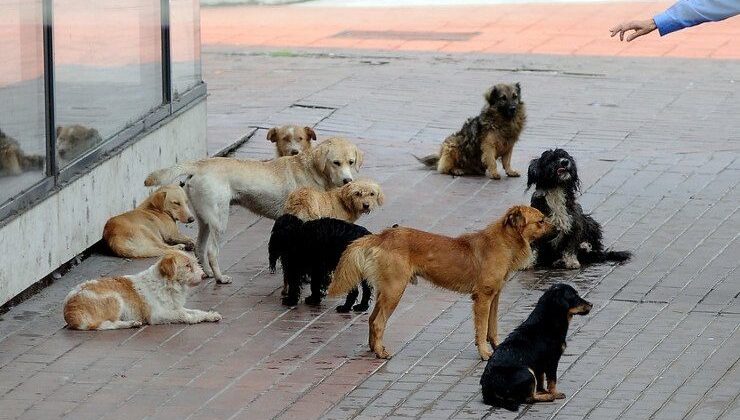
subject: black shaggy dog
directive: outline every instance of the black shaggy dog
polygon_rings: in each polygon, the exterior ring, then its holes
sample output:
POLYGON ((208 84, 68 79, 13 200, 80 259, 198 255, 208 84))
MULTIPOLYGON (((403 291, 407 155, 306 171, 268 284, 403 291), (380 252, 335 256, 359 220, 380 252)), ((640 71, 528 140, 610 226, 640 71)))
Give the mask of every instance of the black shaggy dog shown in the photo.
MULTIPOLYGON (((342 253, 351 242, 363 236, 371 234, 368 230, 361 226, 336 219, 324 218, 304 222, 296 216, 287 214, 278 218, 274 224, 268 246, 270 270, 274 272, 278 257, 283 267, 284 280, 288 287, 287 294, 282 301, 283 305, 292 306, 297 304, 300 296, 303 280, 310 276, 311 294, 305 300, 306 304, 319 305, 330 280, 330 275, 334 270, 342 253)), ((360 292, 356 288, 349 293, 344 304, 336 308, 338 312, 348 312, 352 310, 362 312, 368 309, 372 291, 368 282, 362 281, 363 296, 360 304, 353 306, 360 292)))
POLYGON ((527 190, 534 184, 536 188, 531 199, 531 206, 543 212, 554 228, 550 235, 535 242, 532 247, 535 265, 574 269, 578 268, 583 264, 613 261, 621 263, 630 259, 631 253, 627 251, 604 251, 601 226, 589 214, 585 214, 575 198, 580 186, 575 160, 572 156, 562 149, 544 151, 540 158, 531 161, 528 171, 527 190))
POLYGON ((493 355, 489 360, 480 381, 485 404, 501 407, 511 411, 517 411, 521 403, 549 402, 566 397, 557 390, 557 369, 560 358, 566 346, 566 336, 572 315, 587 315, 592 308, 592 304, 580 297, 572 287, 566 284, 559 283, 551 286, 540 298, 534 309, 527 319, 512 332, 496 349, 493 355), (547 385, 545 389, 545 376, 547 385))

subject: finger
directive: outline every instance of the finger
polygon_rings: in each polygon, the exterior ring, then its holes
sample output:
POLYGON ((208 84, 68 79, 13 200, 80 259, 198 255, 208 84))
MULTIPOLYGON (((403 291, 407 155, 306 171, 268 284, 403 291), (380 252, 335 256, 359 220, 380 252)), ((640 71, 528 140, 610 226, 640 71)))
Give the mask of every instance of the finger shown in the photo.
POLYGON ((624 29, 620 31, 620 42, 623 41, 624 41, 624 35, 625 31, 624 29))
POLYGON ((627 42, 629 42, 635 39, 648 33, 650 31, 647 31, 643 29, 644 30, 640 30, 636 31, 628 36, 627 38, 627 42))

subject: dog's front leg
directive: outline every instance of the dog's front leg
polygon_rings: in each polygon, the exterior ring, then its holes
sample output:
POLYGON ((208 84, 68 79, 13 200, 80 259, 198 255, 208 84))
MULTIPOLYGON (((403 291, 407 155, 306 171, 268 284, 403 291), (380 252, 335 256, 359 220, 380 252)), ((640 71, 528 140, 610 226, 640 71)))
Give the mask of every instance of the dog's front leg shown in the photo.
POLYGON ((497 180, 501 178, 498 172, 496 160, 497 157, 495 147, 491 142, 485 142, 481 144, 481 149, 482 153, 481 158, 483 164, 486 168, 486 175, 491 178, 497 180))
POLYGON ((546 370, 547 382, 547 393, 551 395, 555 399, 565 399, 565 394, 557 391, 557 360, 556 362, 546 370))
POLYGON ((483 290, 476 291, 472 294, 475 329, 475 339, 479 354, 482 360, 488 360, 493 353, 489 348, 487 343, 488 333, 489 317, 491 314, 491 308, 494 297, 494 291, 490 288, 483 288, 483 290))
POLYGON ((498 313, 499 299, 501 291, 499 289, 495 294, 491 302, 491 308, 488 317, 488 327, 487 338, 494 351, 498 345, 497 340, 498 333, 497 326, 497 319, 498 313))
POLYGON ((170 237, 165 238, 168 244, 175 245, 184 245, 184 250, 189 251, 194 251, 196 247, 194 241, 190 238, 182 234, 178 231, 175 232, 168 236, 170 237))
POLYGON ((217 322, 221 320, 222 316, 218 312, 214 311, 204 311, 200 310, 183 308, 183 309, 187 314, 189 318, 191 324, 203 322, 217 322))
POLYGON ((513 152, 513 146, 509 151, 502 156, 502 164, 504 168, 506 174, 510 177, 519 177, 520 173, 511 167, 511 160, 513 152))

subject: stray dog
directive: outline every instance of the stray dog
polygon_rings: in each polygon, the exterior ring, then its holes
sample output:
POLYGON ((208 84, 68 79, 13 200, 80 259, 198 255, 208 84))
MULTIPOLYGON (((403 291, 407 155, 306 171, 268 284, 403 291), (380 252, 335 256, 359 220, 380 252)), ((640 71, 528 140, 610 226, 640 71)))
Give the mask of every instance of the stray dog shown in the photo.
POLYGON ((219 239, 226 232, 230 203, 236 203, 259 215, 273 219, 282 215, 289 193, 304 186, 324 190, 352 182, 362 164, 363 154, 355 145, 341 138, 330 138, 304 153, 263 162, 254 160, 242 160, 231 158, 212 158, 177 165, 152 172, 145 180, 146 187, 167 182, 184 175, 190 176, 185 188, 199 225, 196 253, 207 275, 215 277, 218 283, 228 283, 232 280, 221 273, 218 263, 219 239))
POLYGON ((468 119, 459 131, 446 138, 442 144, 439 155, 431 155, 417 159, 429 167, 436 167, 437 171, 443 174, 458 175, 486 175, 494 179, 500 179, 496 162, 500 157, 506 174, 510 177, 519 177, 519 173, 511 167, 511 159, 514 145, 518 140, 526 121, 526 110, 521 98, 521 89, 519 83, 513 84, 498 84, 488 89, 484 96, 486 104, 478 116, 468 119))
POLYGON ((624 262, 630 259, 631 253, 627 251, 605 251, 602 242, 602 228, 589 214, 585 214, 576 199, 576 194, 581 187, 575 161, 563 148, 543 152, 540 158, 531 161, 528 171, 527 188, 536 187, 531 199, 531 205, 543 212, 554 227, 552 234, 533 243, 534 255, 533 263, 537 265, 573 269, 580 268, 582 263, 599 263, 609 261, 624 262))
POLYGON ((565 398, 564 394, 557 391, 557 369, 559 361, 566 347, 566 337, 570 321, 573 315, 587 315, 592 308, 592 304, 580 297, 572 287, 566 284, 559 283, 551 286, 541 297, 529 317, 502 342, 488 362, 480 382, 485 403, 505 408, 511 411, 517 411, 521 403, 548 402, 565 398), (547 389, 545 389, 545 375, 547 379, 547 389))
POLYGON ((96 129, 77 124, 65 126, 58 126, 56 129, 56 134, 57 152, 61 160, 66 161, 70 161, 80 156, 98 144, 102 142, 102 138, 96 129))
POLYGON ((195 245, 192 239, 179 232, 176 221, 184 223, 192 223, 194 219, 189 210, 187 197, 184 191, 180 186, 172 184, 161 187, 135 209, 109 219, 104 227, 103 239, 116 256, 130 258, 141 258, 161 256, 172 250, 194 250, 195 245))
POLYGON ((284 126, 271 128, 268 132, 266 138, 276 145, 276 151, 277 157, 290 156, 305 152, 311 148, 311 140, 317 140, 315 132, 310 126, 302 127, 295 125, 288 125, 284 126))
MULTIPOLYGON (((300 296, 302 282, 305 277, 311 275, 311 295, 305 299, 306 304, 319 305, 330 280, 330 274, 335 268, 342 253, 350 243, 361 237, 372 234, 362 226, 331 218, 325 218, 304 222, 296 216, 286 214, 277 219, 273 227, 268 247, 270 270, 274 272, 277 259, 280 258, 283 267, 284 281, 288 287, 287 294, 281 303, 288 306, 296 305, 300 296)), ((363 279, 362 284, 363 294, 361 303, 353 306, 359 293, 356 287, 349 292, 344 305, 337 307, 337 312, 347 312, 351 309, 360 312, 367 311, 373 288, 363 279)))
POLYGON ((285 208, 285 213, 294 215, 305 221, 312 220, 322 217, 329 217, 354 223, 361 215, 369 213, 375 208, 383 205, 384 196, 379 185, 369 181, 354 181, 341 187, 322 192, 311 188, 302 188, 292 192, 288 198, 285 208))
POLYGON ((380 358, 390 358, 383 344, 383 336, 387 321, 395 309, 409 281, 419 275, 439 287, 472 295, 476 345, 481 358, 486 361, 492 353, 485 341, 489 341, 495 350, 497 343, 497 316, 500 293, 510 273, 524 266, 531 256, 530 242, 545 235, 551 227, 540 211, 528 206, 516 206, 509 209, 504 216, 480 231, 453 238, 404 227, 387 229, 380 233, 359 239, 349 246, 340 259, 328 292, 330 296, 336 296, 349 290, 363 279, 370 281, 377 289, 377 300, 369 321, 369 348, 380 358))
POLYGON ((75 287, 67 296, 64 303, 64 318, 69 328, 80 330, 106 330, 138 327, 144 324, 151 324, 216 322, 222 319, 219 313, 184 308, 188 289, 202 282, 203 272, 195 258, 183 252, 169 252, 150 268, 138 274, 131 276, 110 277, 87 281, 75 287))
POLYGON ((24 172, 32 170, 42 170, 44 167, 44 157, 39 155, 26 155, 17 141, 0 130, 0 176, 12 176, 19 175, 24 172))

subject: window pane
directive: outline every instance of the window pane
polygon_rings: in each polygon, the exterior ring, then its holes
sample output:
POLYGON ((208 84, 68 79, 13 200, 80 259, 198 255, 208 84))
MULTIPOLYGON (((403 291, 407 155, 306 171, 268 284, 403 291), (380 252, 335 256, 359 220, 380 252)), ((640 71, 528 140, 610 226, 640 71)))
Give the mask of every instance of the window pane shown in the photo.
POLYGON ((199 0, 170 0, 170 17, 171 27, 170 31, 172 62, 173 98, 201 82, 202 77, 201 68, 200 45, 200 29, 199 0))
POLYGON ((133 123, 162 103, 161 66, 161 21, 160 0, 54 0, 55 105, 57 132, 57 152, 60 167, 67 165, 110 137, 133 123))
POLYGON ((42 7, 41 0, 0 0, 0 93, 0 205, 31 186, 43 178, 45 174, 45 128, 43 62, 42 7))

